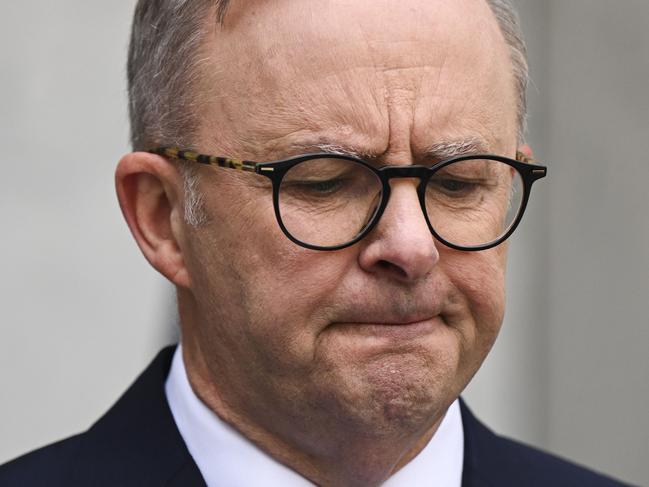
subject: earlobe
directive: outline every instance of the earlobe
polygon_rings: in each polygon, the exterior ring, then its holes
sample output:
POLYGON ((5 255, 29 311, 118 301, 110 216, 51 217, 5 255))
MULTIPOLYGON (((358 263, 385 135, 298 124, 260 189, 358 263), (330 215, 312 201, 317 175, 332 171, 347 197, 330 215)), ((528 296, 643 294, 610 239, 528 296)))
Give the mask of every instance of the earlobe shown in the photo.
POLYGON ((116 190, 122 212, 137 243, 148 262, 159 272, 177 286, 190 287, 190 281, 184 261, 181 243, 183 226, 178 224, 178 220, 182 214, 182 180, 175 167, 162 157, 144 152, 134 152, 123 157, 118 164, 115 176, 116 190))

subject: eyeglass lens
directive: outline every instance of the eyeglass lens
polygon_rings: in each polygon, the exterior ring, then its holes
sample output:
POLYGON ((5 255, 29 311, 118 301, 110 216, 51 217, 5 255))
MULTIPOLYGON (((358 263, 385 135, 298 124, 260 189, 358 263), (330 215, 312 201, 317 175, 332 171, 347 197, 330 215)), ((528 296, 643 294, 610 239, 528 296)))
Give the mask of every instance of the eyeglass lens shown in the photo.
POLYGON ((499 239, 508 231, 518 215, 523 203, 524 187, 522 177, 514 168, 503 162, 487 159, 472 159, 455 162, 437 171, 430 179, 426 187, 425 200, 427 214, 431 225, 439 236, 448 242, 461 247, 472 247, 486 245, 499 239))
MULTIPOLYGON (((304 161, 292 167, 283 177, 278 194, 280 217, 287 231, 298 241, 317 247, 335 247, 352 241, 368 226, 381 202, 383 191, 382 182, 376 173, 362 164, 346 159, 327 157, 304 161)), ((438 235, 449 243, 464 247, 481 246, 495 241, 507 232, 519 213, 523 198, 523 181, 518 172, 508 164, 493 160, 473 159, 454 162, 440 169, 429 180, 425 189, 425 206, 430 224, 438 235)))

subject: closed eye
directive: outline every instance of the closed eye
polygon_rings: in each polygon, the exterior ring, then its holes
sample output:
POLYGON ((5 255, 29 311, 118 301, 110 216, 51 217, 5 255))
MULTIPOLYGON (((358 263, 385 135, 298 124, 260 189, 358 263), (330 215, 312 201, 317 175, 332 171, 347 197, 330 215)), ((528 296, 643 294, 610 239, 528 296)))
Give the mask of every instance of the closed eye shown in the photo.
POLYGON ((283 186, 284 190, 312 196, 330 196, 343 189, 345 185, 345 180, 341 178, 334 178, 336 179, 318 180, 307 180, 299 181, 293 180, 283 186))
POLYGON ((429 183, 429 187, 434 190, 442 193, 450 197, 460 197, 465 196, 476 190, 481 186, 480 181, 467 180, 459 178, 442 177, 438 178, 432 178, 429 183))

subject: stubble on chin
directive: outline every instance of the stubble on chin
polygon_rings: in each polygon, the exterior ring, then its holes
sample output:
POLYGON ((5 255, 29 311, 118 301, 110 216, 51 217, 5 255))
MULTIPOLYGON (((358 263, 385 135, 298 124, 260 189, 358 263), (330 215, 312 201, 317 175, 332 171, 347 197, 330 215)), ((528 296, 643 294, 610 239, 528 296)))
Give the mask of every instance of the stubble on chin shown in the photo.
POLYGON ((404 438, 411 435, 421 434, 432 427, 459 393, 454 386, 454 378, 457 364, 450 354, 436 354, 432 356, 419 350, 387 353, 373 357, 367 361, 351 358, 340 364, 332 364, 316 372, 312 377, 313 391, 313 407, 335 421, 339 428, 342 423, 346 430, 368 438, 404 438))

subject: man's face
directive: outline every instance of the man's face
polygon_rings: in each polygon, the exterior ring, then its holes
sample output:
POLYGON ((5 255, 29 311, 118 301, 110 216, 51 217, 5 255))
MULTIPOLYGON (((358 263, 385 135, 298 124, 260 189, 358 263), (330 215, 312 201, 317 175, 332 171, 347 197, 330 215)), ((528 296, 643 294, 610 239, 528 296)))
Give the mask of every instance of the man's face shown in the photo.
MULTIPOLYGON (((472 378, 494 341, 503 318, 505 245, 484 252, 456 252, 435 241, 427 227, 416 196, 417 180, 393 180, 391 200, 377 227, 363 241, 343 250, 326 252, 304 249, 287 240, 275 221, 269 181, 257 175, 204 167, 200 186, 209 223, 197 228, 186 227, 182 248, 191 280, 191 307, 192 323, 184 328, 184 341, 201 355, 225 409, 235 417, 295 444, 317 431, 345 425, 347 431, 380 435, 429 429, 472 378)), ((457 150, 466 142, 483 144, 482 150, 512 157, 516 148, 516 98, 507 49, 485 0, 338 0, 233 2, 223 29, 218 29, 201 55, 206 102, 200 112, 203 121, 197 150, 263 162, 318 150, 318 146, 348 148, 377 157, 380 164, 432 164, 438 161, 427 156, 431 147, 457 150)))

